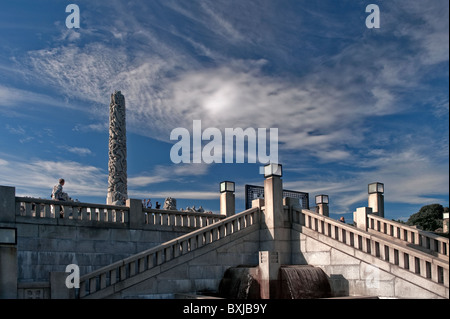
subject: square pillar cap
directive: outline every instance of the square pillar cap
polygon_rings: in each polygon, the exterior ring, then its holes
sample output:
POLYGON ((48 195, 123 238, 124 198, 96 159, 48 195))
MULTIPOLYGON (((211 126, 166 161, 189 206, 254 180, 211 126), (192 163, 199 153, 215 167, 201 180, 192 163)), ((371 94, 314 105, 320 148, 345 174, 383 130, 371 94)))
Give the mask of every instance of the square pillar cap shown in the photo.
POLYGON ((267 178, 273 176, 283 177, 282 176, 282 165, 280 164, 275 163, 271 163, 269 164, 264 166, 264 177, 267 178))
POLYGON ((235 183, 230 181, 222 181, 220 184, 220 193, 229 192, 235 192, 235 183))
POLYGON ((368 192, 369 194, 380 193, 384 193, 384 184, 379 182, 375 182, 368 185, 368 192))
POLYGON ((318 204, 327 204, 329 203, 329 199, 328 195, 324 195, 323 194, 319 195, 316 195, 315 198, 315 203, 318 204))

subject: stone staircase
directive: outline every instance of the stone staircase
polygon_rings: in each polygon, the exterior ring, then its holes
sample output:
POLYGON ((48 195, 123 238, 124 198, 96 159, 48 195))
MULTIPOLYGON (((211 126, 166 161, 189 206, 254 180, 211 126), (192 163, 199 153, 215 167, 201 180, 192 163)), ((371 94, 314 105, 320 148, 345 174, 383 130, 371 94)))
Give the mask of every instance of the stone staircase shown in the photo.
MULTIPOLYGON (((234 242, 236 244, 242 237, 259 229, 259 208, 253 208, 243 212, 165 243, 157 247, 150 249, 97 270, 81 277, 80 282, 79 298, 108 298, 127 297, 126 291, 131 291, 132 287, 140 285, 132 295, 139 295, 138 290, 143 290, 144 297, 152 287, 142 288, 142 286, 146 286, 145 282, 162 275, 171 270, 175 270, 174 278, 186 276, 186 272, 175 268, 185 265, 193 260, 216 250, 221 246, 234 242)), ((165 296, 162 287, 154 287, 155 295, 165 296)), ((177 289, 173 287, 172 295, 177 289)), ((165 284, 171 285, 166 279, 165 284)), ((155 285, 162 285, 157 281, 155 285)), ((151 282, 147 285, 152 286, 151 282)))
POLYGON ((400 290, 420 289, 424 291, 417 295, 425 295, 430 298, 449 298, 449 239, 392 221, 385 219, 374 214, 365 214, 362 219, 365 223, 360 223, 358 227, 341 222, 305 209, 293 211, 293 228, 301 233, 305 242, 309 241, 320 242, 325 248, 320 249, 314 248, 313 252, 308 251, 308 245, 312 244, 305 243, 306 248, 303 252, 307 263, 327 268, 329 275, 338 269, 342 271, 342 264, 332 261, 340 254, 344 258, 353 259, 347 263, 349 268, 356 263, 359 263, 358 267, 360 272, 367 271, 370 280, 377 279, 381 284, 393 283, 387 289, 396 290, 395 297, 417 298, 415 293, 400 294, 400 290), (317 260, 318 251, 330 253, 330 263, 317 260), (396 286, 395 280, 403 283, 396 286))
MULTIPOLYGON (((352 292, 361 295, 376 295, 385 294, 394 298, 424 296, 435 298, 449 298, 449 280, 448 239, 425 232, 370 214, 365 217, 367 224, 355 227, 305 209, 283 206, 292 234, 291 247, 300 246, 300 251, 292 251, 293 263, 315 265, 324 269, 332 281, 338 269, 343 269, 342 261, 333 265, 333 255, 342 254, 349 262, 348 269, 357 267, 360 277, 354 280, 356 286, 376 275, 380 285, 390 288, 367 289, 373 293, 364 293, 352 292), (318 256, 324 256, 324 253, 330 255, 328 263, 319 260, 318 256), (402 289, 406 291, 406 295, 398 291, 402 289), (311 250, 312 242, 315 246, 311 250)), ((258 265, 257 253, 260 249, 260 231, 264 214, 264 207, 255 207, 250 209, 125 259, 81 277, 78 298, 174 298, 176 294, 194 294, 201 290, 210 291, 216 290, 225 270, 229 267, 247 263, 258 265), (240 254, 245 257, 239 259, 240 254)), ((348 277, 351 282, 352 275, 342 275, 348 277)))

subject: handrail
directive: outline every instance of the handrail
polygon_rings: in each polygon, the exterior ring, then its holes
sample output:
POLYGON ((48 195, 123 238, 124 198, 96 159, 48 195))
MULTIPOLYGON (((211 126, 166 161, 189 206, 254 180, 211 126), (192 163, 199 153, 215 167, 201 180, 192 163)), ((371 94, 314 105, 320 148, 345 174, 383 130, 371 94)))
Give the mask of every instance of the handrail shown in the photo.
POLYGON ((76 220, 85 220, 106 222, 119 223, 127 223, 129 220, 129 207, 124 206, 106 205, 85 203, 68 201, 62 201, 23 197, 16 197, 16 216, 23 216, 37 219, 44 218, 60 218, 76 220))
POLYGON ((449 257, 449 239, 447 238, 406 225, 386 219, 374 214, 367 214, 368 222, 368 231, 371 231, 403 241, 408 244, 416 245, 418 247, 424 248, 437 253, 440 255, 449 257))
POLYGON ((311 229, 336 240, 387 262, 431 280, 436 283, 449 287, 449 263, 448 259, 442 259, 393 241, 386 239, 386 237, 364 231, 355 227, 305 209, 299 210, 293 209, 292 221, 306 228, 311 229))
POLYGON ((226 216, 222 215, 208 213, 192 212, 182 211, 168 210, 156 209, 144 208, 143 211, 145 215, 144 219, 144 223, 150 225, 184 226, 185 227, 200 228, 217 222, 226 218, 226 216))
MULTIPOLYGON (((28 217, 33 219, 52 218, 60 218, 73 220, 94 221, 121 224, 129 224, 131 211, 129 206, 121 206, 96 204, 68 201, 62 201, 25 197, 16 197, 16 216, 28 217)), ((139 215, 139 219, 143 225, 162 226, 179 226, 191 228, 197 228, 206 226, 217 222, 227 217, 217 214, 158 209, 142 208, 139 206, 135 213, 139 215)))
POLYGON ((169 241, 158 246, 150 249, 89 273, 80 278, 80 286, 79 297, 84 298, 108 289, 114 289, 115 285, 123 282, 147 271, 154 269, 164 263, 191 252, 197 249, 226 237, 246 228, 259 223, 259 208, 255 207, 215 223, 169 241))

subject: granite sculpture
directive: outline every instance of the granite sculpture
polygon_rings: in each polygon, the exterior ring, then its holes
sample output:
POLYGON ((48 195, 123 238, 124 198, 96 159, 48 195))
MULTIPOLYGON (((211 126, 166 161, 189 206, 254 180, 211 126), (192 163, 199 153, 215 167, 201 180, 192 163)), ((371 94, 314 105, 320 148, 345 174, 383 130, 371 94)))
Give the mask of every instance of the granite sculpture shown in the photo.
POLYGON ((120 91, 115 91, 111 96, 109 123, 109 155, 108 170, 109 174, 108 179, 108 187, 107 204, 114 205, 124 205, 128 197, 127 194, 127 156, 126 133, 126 114, 125 99, 120 91))

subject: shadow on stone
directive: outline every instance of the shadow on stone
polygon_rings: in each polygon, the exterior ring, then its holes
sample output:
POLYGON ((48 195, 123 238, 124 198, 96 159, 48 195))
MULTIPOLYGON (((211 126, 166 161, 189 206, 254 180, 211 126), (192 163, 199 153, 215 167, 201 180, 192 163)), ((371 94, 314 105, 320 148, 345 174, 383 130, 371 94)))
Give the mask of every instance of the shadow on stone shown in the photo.
MULTIPOLYGON (((291 266, 282 266, 279 271, 278 279, 275 285, 276 289, 273 299, 304 299, 327 298, 332 296, 330 283, 326 274, 321 268, 305 265, 295 265, 291 266)), ((257 266, 240 266, 227 269, 219 286, 219 296, 223 298, 232 299, 261 299, 260 290, 260 282, 259 270, 257 266)))
POLYGON ((331 297, 331 288, 326 274, 321 268, 305 265, 295 265, 291 266, 282 266, 280 269, 279 274, 277 294, 276 299, 307 299, 326 298, 331 297))
POLYGON ((243 266, 232 267, 226 270, 223 278, 220 283, 219 288, 219 296, 223 298, 232 299, 260 299, 260 286, 258 280, 258 266, 249 266, 241 265, 243 266))

